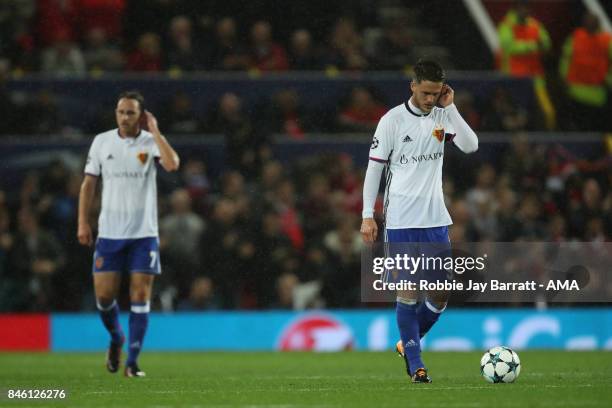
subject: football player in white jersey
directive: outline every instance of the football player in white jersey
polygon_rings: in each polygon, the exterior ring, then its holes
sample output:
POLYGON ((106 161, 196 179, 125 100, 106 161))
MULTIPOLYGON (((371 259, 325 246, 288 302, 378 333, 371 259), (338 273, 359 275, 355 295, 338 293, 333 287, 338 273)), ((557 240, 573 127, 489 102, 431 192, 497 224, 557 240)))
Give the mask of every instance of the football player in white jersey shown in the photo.
MULTIPOLYGON (((410 85, 412 94, 408 101, 388 111, 380 120, 373 138, 363 189, 363 208, 361 232, 365 243, 375 242, 378 230, 374 217, 374 207, 382 171, 386 168, 386 187, 384 201, 385 234, 384 241, 390 243, 412 243, 411 248, 418 244, 418 253, 436 251, 441 248, 450 249, 448 227, 452 222, 445 206, 442 187, 442 171, 445 143, 452 143, 465 153, 470 153, 479 149, 477 136, 461 116, 453 102, 454 91, 445 81, 445 72, 438 63, 431 61, 419 61, 414 68, 414 77, 410 85)), ((436 322, 446 306, 449 294, 444 292, 428 293, 424 301, 418 302, 417 294, 409 291, 397 292, 396 314, 401 339, 397 345, 397 351, 404 358, 409 377, 416 383, 432 382, 421 358, 420 340, 436 322)))
POLYGON ((106 359, 106 367, 112 374, 119 370, 121 352, 125 339, 119 320, 119 309, 116 301, 123 271, 130 273, 130 302, 128 357, 126 361, 124 373, 126 377, 142 377, 146 374, 138 368, 138 360, 148 323, 151 293, 154 277, 161 273, 160 265, 157 213, 156 161, 168 172, 176 171, 179 167, 179 156, 160 132, 156 118, 149 112, 143 110, 143 96, 137 92, 125 92, 119 96, 115 112, 118 128, 97 135, 90 148, 79 198, 78 229, 77 235, 80 244, 90 246, 94 243, 89 217, 98 178, 102 179, 102 202, 93 262, 93 277, 96 300, 102 321, 111 338, 106 359))

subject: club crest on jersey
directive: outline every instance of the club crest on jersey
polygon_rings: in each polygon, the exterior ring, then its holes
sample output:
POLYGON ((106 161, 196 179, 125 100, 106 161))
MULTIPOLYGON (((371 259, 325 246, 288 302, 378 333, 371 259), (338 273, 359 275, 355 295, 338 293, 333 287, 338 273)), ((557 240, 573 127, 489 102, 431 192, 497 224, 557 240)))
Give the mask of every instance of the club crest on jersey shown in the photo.
POLYGON ((444 134, 445 136, 444 128, 440 125, 436 125, 432 133, 432 136, 436 138, 440 143, 444 140, 444 134))
POLYGON ((141 163, 142 164, 144 165, 147 161, 148 157, 148 153, 141 152, 139 153, 138 154, 138 158, 141 163))
POLYGON ((95 265, 97 269, 101 269, 103 267, 104 263, 104 257, 97 257, 95 261, 95 265))

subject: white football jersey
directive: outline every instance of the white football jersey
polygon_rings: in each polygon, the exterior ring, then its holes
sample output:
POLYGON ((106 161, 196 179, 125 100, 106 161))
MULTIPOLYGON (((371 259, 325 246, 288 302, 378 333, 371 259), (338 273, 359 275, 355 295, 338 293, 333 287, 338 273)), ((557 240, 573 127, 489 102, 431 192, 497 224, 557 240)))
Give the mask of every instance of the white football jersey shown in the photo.
POLYGON ((384 204, 385 227, 391 229, 439 227, 453 224, 444 202, 442 186, 442 173, 445 141, 455 136, 445 109, 436 107, 428 114, 423 114, 409 101, 388 111, 381 119, 376 130, 370 152, 370 159, 387 164, 384 204))
POLYGON ((159 150, 151 133, 142 130, 136 138, 124 138, 119 135, 118 128, 97 135, 90 148, 84 173, 102 177, 102 204, 99 219, 99 237, 113 239, 131 239, 158 236, 157 195, 155 158, 160 158, 159 150))

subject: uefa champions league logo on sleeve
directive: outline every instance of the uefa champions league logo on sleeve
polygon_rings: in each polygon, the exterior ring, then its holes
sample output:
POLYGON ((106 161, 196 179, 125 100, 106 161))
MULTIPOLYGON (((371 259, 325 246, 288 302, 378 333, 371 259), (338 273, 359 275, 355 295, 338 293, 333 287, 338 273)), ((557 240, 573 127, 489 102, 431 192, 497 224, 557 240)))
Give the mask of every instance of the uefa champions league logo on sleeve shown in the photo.
POLYGON ((379 145, 379 141, 377 137, 375 136, 374 135, 373 140, 371 146, 371 150, 372 150, 376 149, 379 145))

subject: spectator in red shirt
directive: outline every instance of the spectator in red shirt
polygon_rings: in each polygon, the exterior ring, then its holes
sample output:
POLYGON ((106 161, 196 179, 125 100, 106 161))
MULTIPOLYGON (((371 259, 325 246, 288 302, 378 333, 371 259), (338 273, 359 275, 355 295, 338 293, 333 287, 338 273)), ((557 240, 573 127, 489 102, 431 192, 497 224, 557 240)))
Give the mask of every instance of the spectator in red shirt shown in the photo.
POLYGON ((162 67, 160 40, 159 36, 156 34, 148 32, 141 35, 138 41, 138 48, 128 56, 127 71, 137 71, 156 72, 161 71, 162 67))
POLYGON ((78 0, 37 0, 37 29, 38 39, 41 46, 46 46, 51 45, 61 37, 64 40, 71 41, 77 38, 78 0))
POLYGON ((340 114, 338 120, 340 126, 344 131, 365 132, 369 132, 375 129, 380 118, 386 113, 387 109, 384 105, 375 100, 371 93, 365 88, 361 87, 357 87, 352 90, 350 100, 348 105, 340 114))
POLYGON ((304 235, 299 213, 295 205, 296 200, 295 189, 293 182, 289 180, 283 180, 276 188, 273 204, 280 217, 281 227, 282 232, 289 238, 294 249, 301 251, 304 247, 304 235))
POLYGON ((259 126, 266 129, 269 133, 279 133, 287 136, 295 140, 301 140, 305 139, 305 134, 308 130, 309 118, 303 107, 298 94, 294 89, 282 89, 271 97, 271 103, 266 103, 265 108, 259 118, 263 119, 259 126))
POLYGON ((251 32, 251 52, 252 64, 251 68, 255 68, 264 71, 282 71, 287 70, 289 66, 286 52, 282 46, 272 40, 272 29, 270 24, 265 21, 258 21, 253 26, 251 32))
POLYGON ((82 29, 81 32, 83 33, 95 28, 99 29, 103 29, 106 34, 108 39, 113 40, 121 40, 123 15, 126 7, 126 0, 78 0, 78 14, 79 24, 82 29))

